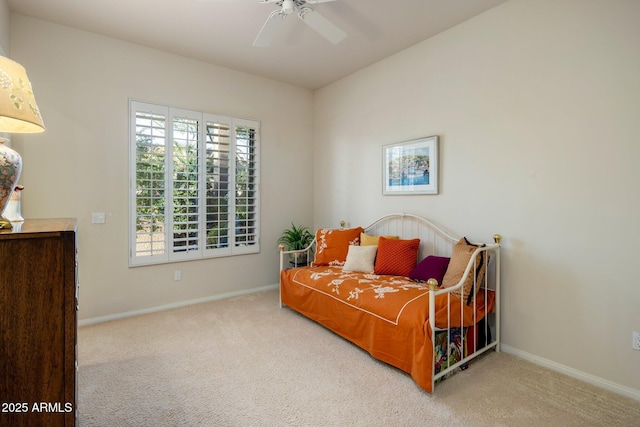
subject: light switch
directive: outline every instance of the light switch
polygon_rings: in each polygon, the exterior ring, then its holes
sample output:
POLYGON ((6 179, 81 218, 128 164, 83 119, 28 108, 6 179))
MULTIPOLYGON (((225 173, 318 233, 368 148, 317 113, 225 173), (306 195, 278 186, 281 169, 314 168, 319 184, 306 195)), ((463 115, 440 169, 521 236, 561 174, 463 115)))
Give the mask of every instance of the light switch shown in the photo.
POLYGON ((92 213, 91 222, 94 224, 104 224, 106 221, 106 216, 104 212, 100 212, 96 213, 92 213))

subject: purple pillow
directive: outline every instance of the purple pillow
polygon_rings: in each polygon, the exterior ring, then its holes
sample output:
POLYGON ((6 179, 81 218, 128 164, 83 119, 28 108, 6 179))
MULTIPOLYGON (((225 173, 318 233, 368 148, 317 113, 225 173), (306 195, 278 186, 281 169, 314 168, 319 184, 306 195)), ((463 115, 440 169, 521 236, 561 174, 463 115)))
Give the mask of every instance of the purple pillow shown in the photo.
POLYGON ((437 279, 439 285, 441 285, 449 263, 450 258, 446 257, 432 256, 428 256, 420 262, 412 271, 409 276, 411 279, 416 280, 426 281, 431 278, 437 279))

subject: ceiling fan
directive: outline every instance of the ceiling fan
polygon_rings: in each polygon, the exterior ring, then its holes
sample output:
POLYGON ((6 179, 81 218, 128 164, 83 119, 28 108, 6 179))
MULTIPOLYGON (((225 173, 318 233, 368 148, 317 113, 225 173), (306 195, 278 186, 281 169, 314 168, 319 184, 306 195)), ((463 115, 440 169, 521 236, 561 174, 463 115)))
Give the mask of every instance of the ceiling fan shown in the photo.
POLYGON ((263 0, 259 3, 275 3, 280 9, 272 11, 253 43, 253 46, 260 47, 268 46, 272 41, 283 22, 284 18, 295 12, 298 18, 332 43, 336 44, 343 40, 347 35, 344 31, 331 22, 318 12, 307 5, 312 4, 331 2, 336 0, 263 0))

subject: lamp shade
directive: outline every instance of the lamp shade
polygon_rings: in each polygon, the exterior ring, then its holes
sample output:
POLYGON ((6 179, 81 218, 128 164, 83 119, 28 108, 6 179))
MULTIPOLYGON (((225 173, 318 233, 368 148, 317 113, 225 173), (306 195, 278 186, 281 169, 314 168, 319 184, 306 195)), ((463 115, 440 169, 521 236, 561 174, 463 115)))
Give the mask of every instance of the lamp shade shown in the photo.
MULTIPOLYGON (((42 118, 38 109, 32 89, 24 67, 10 59, 0 56, 0 132, 13 133, 36 133, 45 131, 42 118)), ((22 160, 19 153, 4 145, 5 139, 0 137, 0 230, 12 229, 11 222, 2 216, 18 181, 22 167, 22 160)))
POLYGON ((15 133, 37 133, 45 130, 43 121, 36 103, 29 79, 24 68, 19 64, 8 58, 0 56, 0 132, 15 133))

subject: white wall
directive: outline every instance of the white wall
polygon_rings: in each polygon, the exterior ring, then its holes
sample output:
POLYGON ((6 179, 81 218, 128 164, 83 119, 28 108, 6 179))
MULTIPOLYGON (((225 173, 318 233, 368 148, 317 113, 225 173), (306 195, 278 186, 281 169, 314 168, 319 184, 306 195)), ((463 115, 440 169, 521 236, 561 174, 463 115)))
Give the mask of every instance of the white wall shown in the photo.
POLYGON ((23 154, 24 166, 21 182, 24 186, 22 211, 25 217, 77 217, 79 222, 80 319, 88 319, 247 290, 277 283, 278 266, 277 237, 292 222, 312 224, 312 177, 308 172, 312 167, 312 92, 307 90, 81 31, 14 14, 12 18, 11 49, 14 58, 27 69, 47 128, 44 134, 13 136, 14 147, 23 154), (261 254, 179 263, 160 266, 128 268, 128 102, 129 98, 207 112, 261 120, 261 233, 261 254), (103 225, 90 224, 91 212, 107 212, 107 222, 103 225), (174 281, 172 272, 177 269, 182 270, 182 281, 174 281))
POLYGON ((315 93, 314 220, 316 226, 336 225, 341 218, 362 226, 384 213, 400 211, 422 214, 460 234, 488 242, 496 231, 504 235, 503 278, 503 341, 513 350, 573 369, 640 396, 640 352, 631 349, 632 331, 640 331, 640 279, 636 268, 640 235, 640 195, 637 170, 640 159, 640 24, 640 2, 631 0, 513 0, 315 93), (381 146, 428 135, 440 135, 441 194, 433 196, 381 196, 381 146))

